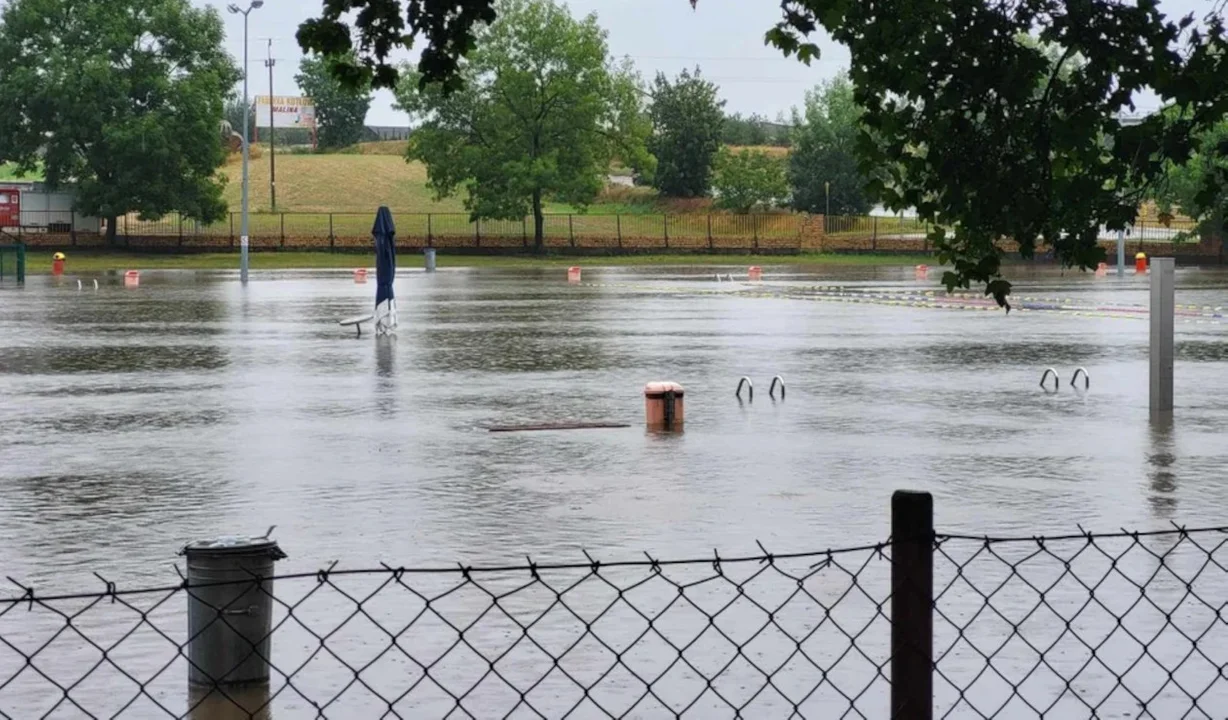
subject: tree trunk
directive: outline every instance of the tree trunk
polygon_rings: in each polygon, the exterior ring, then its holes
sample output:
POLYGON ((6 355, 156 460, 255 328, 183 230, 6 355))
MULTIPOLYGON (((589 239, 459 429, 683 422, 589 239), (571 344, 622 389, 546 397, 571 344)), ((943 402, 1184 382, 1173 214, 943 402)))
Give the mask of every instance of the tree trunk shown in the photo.
POLYGON ((534 249, 537 254, 543 252, 544 242, 544 216, 542 208, 542 195, 540 190, 535 190, 532 198, 534 221, 534 249))
POLYGON ((113 216, 106 218, 107 225, 106 244, 109 247, 117 247, 117 232, 118 218, 113 216))

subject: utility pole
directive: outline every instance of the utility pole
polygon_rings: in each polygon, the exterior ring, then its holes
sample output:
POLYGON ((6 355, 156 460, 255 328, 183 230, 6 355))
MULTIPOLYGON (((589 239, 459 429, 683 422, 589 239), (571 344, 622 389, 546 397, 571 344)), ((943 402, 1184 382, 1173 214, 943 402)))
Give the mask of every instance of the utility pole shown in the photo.
POLYGON ((269 109, 270 131, 270 195, 272 211, 276 212, 276 205, 275 138, 273 70, 276 62, 272 55, 272 38, 268 38, 268 55, 265 63, 269 73, 269 109))
POLYGON ((243 94, 244 112, 242 169, 242 204, 240 240, 241 253, 240 258, 240 277, 243 284, 248 281, 249 271, 249 163, 250 151, 249 128, 251 124, 248 82, 249 75, 248 42, 248 21, 250 13, 262 7, 265 0, 251 0, 246 10, 234 4, 227 6, 230 13, 244 15, 244 63, 243 70, 244 90, 243 94))

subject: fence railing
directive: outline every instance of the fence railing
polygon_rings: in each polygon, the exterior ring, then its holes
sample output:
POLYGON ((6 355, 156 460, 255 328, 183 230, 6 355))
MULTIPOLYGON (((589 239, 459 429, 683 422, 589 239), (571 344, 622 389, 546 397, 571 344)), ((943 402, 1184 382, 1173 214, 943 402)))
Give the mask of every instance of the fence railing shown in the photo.
MULTIPOLYGON (((578 563, 325 570, 235 582, 234 599, 259 594, 272 602, 268 631, 242 645, 233 662, 267 665, 268 684, 228 685, 225 672, 191 688, 187 680, 195 658, 184 611, 189 603, 218 597, 216 584, 179 584, 129 591, 99 577, 100 592, 52 594, 22 585, 0 604, 0 714, 10 717, 72 716, 229 718, 366 717, 696 717, 815 718, 1218 717, 1228 705, 1227 528, 1035 537, 988 537, 933 533, 932 501, 926 494, 896 493, 890 540, 866 546, 778 555, 761 546, 751 555, 605 562, 586 556, 578 563)), ((206 620, 251 638, 251 607, 247 600, 213 605, 206 620)))

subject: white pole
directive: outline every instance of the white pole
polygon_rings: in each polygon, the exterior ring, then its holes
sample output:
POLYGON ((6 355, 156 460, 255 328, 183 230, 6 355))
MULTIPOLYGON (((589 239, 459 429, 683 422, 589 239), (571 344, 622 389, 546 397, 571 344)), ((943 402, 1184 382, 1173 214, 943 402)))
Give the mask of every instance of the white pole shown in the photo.
POLYGON ((1150 327, 1150 409, 1153 415, 1171 413, 1173 409, 1174 369, 1175 280, 1175 258, 1152 258, 1150 268, 1151 278, 1150 327))
POLYGON ((249 273, 249 143, 250 109, 248 93, 248 20, 251 8, 243 13, 244 19, 244 65, 243 69, 244 85, 244 114, 242 160, 242 184, 241 241, 241 283, 247 283, 249 273))
POLYGON ((1118 277, 1124 277, 1125 253, 1125 230, 1119 230, 1117 234, 1117 273, 1118 277))

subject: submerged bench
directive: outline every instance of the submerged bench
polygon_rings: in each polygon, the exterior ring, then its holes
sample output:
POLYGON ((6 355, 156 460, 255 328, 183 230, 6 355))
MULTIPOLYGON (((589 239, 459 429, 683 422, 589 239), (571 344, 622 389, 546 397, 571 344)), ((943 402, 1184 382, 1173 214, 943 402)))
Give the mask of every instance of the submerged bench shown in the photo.
POLYGON ((356 328, 357 336, 361 338, 361 332, 362 324, 373 321, 375 316, 372 313, 367 315, 359 316, 343 319, 339 321, 339 325, 345 327, 352 326, 356 328))

